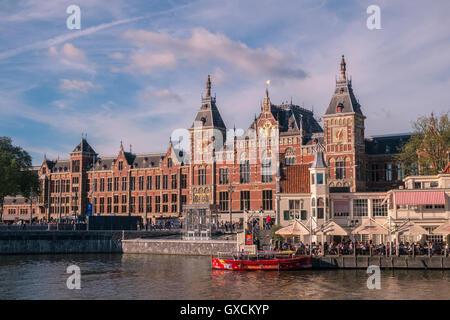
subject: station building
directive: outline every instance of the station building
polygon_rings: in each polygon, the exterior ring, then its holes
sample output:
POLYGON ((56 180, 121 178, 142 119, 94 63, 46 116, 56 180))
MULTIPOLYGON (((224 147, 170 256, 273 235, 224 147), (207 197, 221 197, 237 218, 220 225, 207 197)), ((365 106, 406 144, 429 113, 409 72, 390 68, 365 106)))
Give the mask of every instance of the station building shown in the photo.
MULTIPOLYGON (((220 113, 216 98, 211 93, 211 78, 207 76, 206 95, 202 97, 191 127, 173 133, 165 152, 137 154, 125 150, 121 142, 117 155, 110 157, 98 155, 84 136, 66 160, 50 160, 45 157, 38 171, 43 192, 37 200, 36 217, 44 220, 90 214, 87 207, 92 207, 92 215, 141 215, 146 223, 162 219, 181 217, 183 206, 187 204, 202 204, 216 206, 219 221, 243 221, 244 214, 270 216, 283 226, 293 219, 307 220, 313 215, 318 224, 331 219, 344 226, 356 225, 366 219, 383 219, 392 214, 393 218, 405 215, 395 204, 396 195, 402 192, 414 192, 410 185, 417 186, 416 181, 432 181, 431 192, 445 192, 444 203, 429 203, 419 207, 421 220, 430 217, 429 213, 433 211, 433 219, 428 222, 430 230, 449 218, 448 189, 448 172, 436 177, 405 177, 402 165, 396 161, 396 156, 411 134, 366 136, 363 109, 355 95, 351 81, 347 76, 345 59, 342 55, 339 75, 328 106, 322 116, 323 128, 312 111, 291 102, 273 103, 266 88, 263 103, 254 110, 259 113, 245 131, 227 127, 220 113)), ((13 198, 8 198, 3 209, 3 219, 18 219, 12 212, 14 208, 13 198)))

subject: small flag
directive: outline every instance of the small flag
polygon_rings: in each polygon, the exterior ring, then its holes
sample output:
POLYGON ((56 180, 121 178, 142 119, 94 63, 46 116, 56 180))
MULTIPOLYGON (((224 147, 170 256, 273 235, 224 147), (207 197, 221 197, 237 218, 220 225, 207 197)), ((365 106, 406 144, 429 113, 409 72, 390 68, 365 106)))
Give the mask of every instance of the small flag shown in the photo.
POLYGON ((270 80, 266 80, 266 84, 269 85, 270 85, 270 80))

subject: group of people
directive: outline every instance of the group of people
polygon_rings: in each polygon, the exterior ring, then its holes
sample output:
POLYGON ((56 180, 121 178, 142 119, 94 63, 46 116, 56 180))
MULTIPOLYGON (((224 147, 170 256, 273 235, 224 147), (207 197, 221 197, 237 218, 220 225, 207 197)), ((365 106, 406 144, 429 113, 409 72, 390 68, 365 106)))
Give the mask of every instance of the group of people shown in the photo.
POLYGON ((431 256, 436 255, 443 255, 447 257, 450 253, 448 243, 434 243, 430 242, 418 243, 401 242, 397 245, 393 245, 391 249, 389 244, 383 244, 385 243, 376 244, 371 241, 356 241, 349 240, 341 242, 321 243, 313 242, 311 246, 302 242, 294 245, 289 243, 285 243, 273 249, 292 250, 296 251, 300 254, 327 255, 376 255, 387 256, 391 254, 396 256, 398 251, 398 255, 407 255, 411 256, 416 255, 427 255, 431 256))
POLYGON ((242 224, 241 222, 237 222, 231 223, 229 221, 225 222, 222 221, 218 223, 212 223, 212 229, 217 231, 221 231, 227 233, 232 233, 242 229, 242 224))
POLYGON ((181 229, 182 227, 182 222, 168 221, 159 221, 155 223, 150 223, 146 225, 141 224, 138 228, 138 230, 164 230, 181 229))

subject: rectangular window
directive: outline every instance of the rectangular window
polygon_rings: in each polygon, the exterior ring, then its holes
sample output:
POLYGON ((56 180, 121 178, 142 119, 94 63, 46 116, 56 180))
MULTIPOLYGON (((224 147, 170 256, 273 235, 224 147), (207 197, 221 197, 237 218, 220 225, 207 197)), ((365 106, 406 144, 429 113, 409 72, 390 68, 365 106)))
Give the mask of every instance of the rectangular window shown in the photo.
POLYGON ((80 172, 81 167, 80 166, 80 160, 73 160, 72 163, 72 172, 80 172))
POLYGON ((368 216, 368 199, 354 199, 353 202, 353 212, 354 216, 368 216))
POLYGON ((172 203, 176 203, 177 201, 177 194, 171 194, 171 201, 172 203))
POLYGON ((392 163, 386 163, 385 166, 385 180, 388 181, 392 181, 392 163))
POLYGON ((334 216, 338 217, 345 216, 349 216, 349 211, 350 213, 349 206, 349 201, 347 200, 334 200, 333 202, 333 206, 334 216))
POLYGON ((301 220, 307 220, 307 211, 305 210, 301 210, 301 220))
POLYGON ((126 191, 127 189, 127 177, 122 177, 122 191, 126 191))
POLYGON ((144 196, 139 196, 138 201, 138 209, 139 213, 143 213, 144 211, 144 196))
POLYGON ((108 197, 107 200, 107 213, 112 213, 112 197, 108 197))
POLYGON ((159 176, 156 176, 155 185, 155 189, 158 190, 160 189, 161 176, 157 175, 159 176))
POLYGON ((123 161, 119 161, 118 166, 118 170, 123 170, 123 161))
POLYGON ((250 208, 250 191, 241 191, 240 194, 240 209, 243 210, 249 210, 250 208))
POLYGON ((163 194, 163 203, 168 203, 169 202, 168 198, 169 200, 168 194, 163 194))
POLYGON ((250 183, 250 165, 248 160, 246 160, 240 163, 240 183, 250 183))
POLYGON ((100 180, 100 192, 104 192, 105 190, 105 180, 106 179, 102 178, 100 180))
POLYGON ((151 190, 152 188, 152 176, 147 176, 147 181, 146 186, 147 190, 151 190))
POLYGON ((336 172, 335 170, 336 175, 336 179, 344 179, 345 177, 345 165, 343 161, 337 161, 336 164, 336 172))
POLYGON ((136 189, 136 177, 132 176, 130 178, 130 190, 133 191, 136 189))
POLYGON ((373 206, 373 216, 387 216, 387 201, 381 206, 383 199, 374 199, 372 200, 373 206))
POLYGON ((99 211, 100 213, 104 213, 104 205, 105 201, 104 203, 105 198, 101 197, 99 200, 100 204, 100 208, 99 211))
POLYGON ((317 184, 319 185, 324 184, 324 180, 323 173, 317 173, 317 184))
POLYGON ((273 210, 273 203, 272 190, 263 190, 262 192, 263 206, 263 210, 273 210))
POLYGON ((182 189, 186 189, 187 187, 187 176, 186 174, 182 174, 181 177, 181 187, 182 189))
POLYGON ((402 165, 403 164, 397 164, 397 180, 403 180, 405 176, 405 171, 402 165))
POLYGON ((202 168, 199 168, 198 171, 198 185, 205 185, 206 183, 206 169, 202 168))
POLYGON ((144 176, 139 176, 138 179, 138 189, 142 191, 143 189, 144 191, 144 176))
POLYGON ((151 196, 147 196, 146 201, 146 208, 147 212, 152 212, 152 198, 151 196))
POLYGON ((292 220, 294 219, 294 214, 293 216, 289 210, 285 210, 284 212, 283 210, 283 217, 285 221, 292 220))
POLYGON ((219 184, 223 184, 221 185, 227 184, 229 183, 228 178, 228 168, 220 168, 219 171, 219 184))
POLYGON ((114 177, 114 191, 119 191, 119 177, 114 177))
POLYGON ((167 175, 163 175, 163 188, 164 190, 168 189, 168 177, 167 175))
POLYGON ((171 211, 172 213, 176 213, 177 211, 177 205, 176 204, 172 204, 171 207, 171 211))
POLYGON ((112 178, 108 178, 107 181, 107 191, 110 192, 112 191, 112 178))
POLYGON ((161 199, 160 196, 155 196, 155 212, 158 213, 161 211, 160 208, 160 203, 161 199))
POLYGON ((130 198, 130 213, 134 213, 135 211, 135 197, 133 196, 131 197, 130 198))
POLYGON ((227 192, 219 192, 219 202, 220 210, 223 211, 228 211, 229 209, 229 193, 227 192))
POLYGON ((270 160, 265 159, 262 164, 261 171, 262 178, 262 182, 265 183, 271 182, 273 181, 272 170, 271 160, 269 159, 270 160))
POLYGON ((173 189, 177 189, 177 175, 175 174, 171 176, 171 188, 173 189))

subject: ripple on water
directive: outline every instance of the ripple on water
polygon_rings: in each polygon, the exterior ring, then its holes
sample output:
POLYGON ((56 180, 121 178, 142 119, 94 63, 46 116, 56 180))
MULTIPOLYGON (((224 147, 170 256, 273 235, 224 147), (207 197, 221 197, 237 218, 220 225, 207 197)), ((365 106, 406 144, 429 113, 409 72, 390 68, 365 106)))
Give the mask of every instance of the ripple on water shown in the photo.
POLYGON ((368 290, 366 283, 368 276, 364 270, 308 270, 284 272, 235 272, 211 270, 209 257, 155 255, 87 254, 83 255, 62 255, 2 256, 0 263, 0 299, 262 299, 425 299, 450 299, 450 271, 426 270, 383 270, 381 274, 381 290, 368 290), (66 286, 67 275, 66 268, 71 264, 79 265, 82 275, 81 290, 68 290, 66 286))

